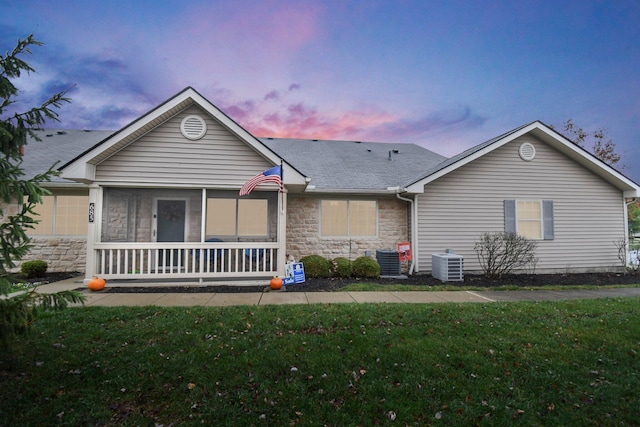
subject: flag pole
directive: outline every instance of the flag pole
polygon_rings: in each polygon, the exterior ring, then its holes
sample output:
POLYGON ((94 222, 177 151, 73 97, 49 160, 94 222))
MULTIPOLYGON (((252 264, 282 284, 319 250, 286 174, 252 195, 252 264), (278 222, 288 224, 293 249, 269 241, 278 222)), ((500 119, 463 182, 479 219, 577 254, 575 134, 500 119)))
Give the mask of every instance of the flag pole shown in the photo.
POLYGON ((284 175, 283 160, 281 159, 280 171, 281 189, 282 189, 281 193, 282 193, 280 198, 281 200, 281 206, 280 208, 283 215, 284 213, 284 175))

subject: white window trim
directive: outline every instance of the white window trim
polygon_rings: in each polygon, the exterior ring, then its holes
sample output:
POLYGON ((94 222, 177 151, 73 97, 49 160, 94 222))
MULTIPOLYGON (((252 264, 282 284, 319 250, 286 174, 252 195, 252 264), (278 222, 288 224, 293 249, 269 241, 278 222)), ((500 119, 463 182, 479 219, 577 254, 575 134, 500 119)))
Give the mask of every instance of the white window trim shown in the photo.
MULTIPOLYGON (((88 214, 89 204, 88 195, 82 194, 50 194, 46 196, 53 197, 52 223, 51 224, 51 233, 45 234, 40 233, 36 234, 33 229, 27 229, 26 231, 28 236, 34 238, 60 238, 64 239, 67 238, 71 239, 80 238, 86 238, 88 233, 80 234, 56 234, 58 214, 58 198, 61 196, 68 196, 87 197, 87 204, 86 208, 87 218, 87 231, 88 229, 88 214)), ((31 217, 37 221, 42 217, 36 215, 31 217)), ((21 202, 18 208, 22 209, 23 202, 21 202)), ((37 204, 35 209, 37 213, 37 204)))
POLYGON ((520 202, 533 203, 538 203, 539 207, 540 216, 538 220, 540 225, 539 229, 539 233, 540 237, 535 238, 527 237, 528 239, 533 240, 544 240, 544 224, 542 200, 538 199, 516 199, 515 207, 516 219, 516 233, 520 234, 519 230, 519 226, 520 222, 532 222, 535 220, 527 220, 519 218, 518 205, 520 202))
POLYGON ((360 239, 364 240, 369 239, 376 239, 379 235, 379 205, 378 200, 364 199, 351 199, 329 198, 320 199, 320 204, 318 207, 319 212, 318 215, 319 220, 318 225, 318 230, 319 238, 328 240, 335 239, 360 239), (324 235, 322 228, 322 202, 333 200, 347 201, 347 233, 349 233, 350 217, 350 201, 369 201, 375 203, 375 217, 376 215, 375 235, 357 236, 353 236, 349 234, 345 235, 324 235))
POLYGON ((503 208, 504 214, 504 226, 505 232, 518 232, 517 227, 518 222, 517 209, 517 201, 524 201, 541 202, 541 227, 542 227, 540 239, 531 239, 534 240, 539 240, 552 241, 556 239, 555 234, 555 205, 553 199, 505 199, 503 208))
MULTIPOLYGON (((206 197, 205 201, 205 205, 207 204, 206 200, 213 199, 218 199, 235 200, 235 235, 216 235, 216 237, 230 241, 236 240, 257 239, 268 239, 272 232, 270 213, 270 200, 267 198, 263 198, 257 197, 249 199, 244 199, 228 197, 206 197), (263 200, 267 202, 267 224, 266 234, 262 235, 240 235, 238 230, 239 224, 238 217, 239 219, 239 203, 243 200, 263 200)), ((205 214, 203 223, 205 224, 208 213, 207 211, 205 214)), ((205 236, 212 235, 207 233, 206 227, 205 230, 205 236)))

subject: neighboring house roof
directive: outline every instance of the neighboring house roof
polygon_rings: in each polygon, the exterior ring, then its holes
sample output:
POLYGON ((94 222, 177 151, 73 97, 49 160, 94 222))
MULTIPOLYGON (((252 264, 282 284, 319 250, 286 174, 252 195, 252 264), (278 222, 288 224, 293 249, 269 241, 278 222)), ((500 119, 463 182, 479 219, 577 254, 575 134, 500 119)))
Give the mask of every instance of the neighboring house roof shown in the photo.
MULTIPOLYGON (((70 161, 76 156, 111 135, 115 131, 107 131, 52 129, 41 129, 33 131, 41 141, 39 141, 29 136, 25 148, 22 165, 26 177, 31 178, 40 173, 45 172, 57 162, 56 168, 60 168, 64 164, 70 161)), ((76 184, 74 182, 58 177, 52 177, 51 182, 56 183, 76 184)))
POLYGON ((357 141, 339 141, 269 138, 261 138, 262 142, 310 179, 307 191, 335 192, 388 191, 392 188, 402 190, 406 184, 410 183, 421 177, 425 171, 442 162, 447 158, 414 144, 361 142, 357 141))

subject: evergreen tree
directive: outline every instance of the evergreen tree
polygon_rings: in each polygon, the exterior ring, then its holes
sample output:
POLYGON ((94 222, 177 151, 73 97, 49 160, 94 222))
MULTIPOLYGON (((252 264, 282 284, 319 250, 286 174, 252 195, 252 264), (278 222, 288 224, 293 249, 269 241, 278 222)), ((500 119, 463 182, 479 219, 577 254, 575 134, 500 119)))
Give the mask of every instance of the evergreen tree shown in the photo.
POLYGON ((30 35, 23 40, 18 40, 15 48, 4 56, 0 56, 0 247, 0 346, 8 345, 14 335, 26 332, 40 310, 64 308, 71 302, 81 302, 85 300, 78 292, 66 291, 49 294, 41 294, 35 289, 21 294, 9 296, 9 285, 8 270, 15 266, 29 250, 29 238, 26 231, 37 223, 35 209, 36 205, 42 202, 42 196, 49 192, 40 185, 55 175, 54 165, 47 171, 32 177, 26 177, 22 166, 23 147, 27 142, 27 135, 38 141, 33 129, 41 128, 48 120, 58 121, 57 109, 64 103, 70 102, 64 92, 56 93, 38 107, 34 107, 25 112, 12 112, 19 91, 11 81, 21 77, 22 73, 30 73, 36 70, 20 58, 26 54, 31 54, 30 47, 43 45, 30 35), (11 205, 18 206, 17 213, 5 214, 5 208, 11 205))

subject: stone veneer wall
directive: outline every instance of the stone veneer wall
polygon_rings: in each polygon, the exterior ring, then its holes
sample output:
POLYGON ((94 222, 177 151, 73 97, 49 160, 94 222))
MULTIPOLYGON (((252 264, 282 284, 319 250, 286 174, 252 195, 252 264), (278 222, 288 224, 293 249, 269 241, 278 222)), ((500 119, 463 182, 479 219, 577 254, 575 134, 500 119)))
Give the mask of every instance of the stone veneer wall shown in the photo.
POLYGON ((365 255, 365 251, 370 251, 374 258, 376 250, 390 249, 397 250, 397 243, 409 240, 408 211, 408 203, 394 197, 378 198, 378 236, 369 238, 325 238, 320 236, 320 202, 324 197, 316 197, 289 195, 287 206, 287 252, 297 260, 304 256, 314 254, 323 256, 327 258, 345 257, 354 260, 358 257, 365 255))
MULTIPOLYGON (((48 263, 48 272, 79 272, 84 273, 86 265, 86 238, 78 237, 64 237, 40 238, 34 237, 31 241, 32 247, 27 255, 23 258, 22 262, 32 260, 42 260, 48 263)), ((13 270, 19 271, 19 266, 13 270)))
MULTIPOLYGON (((9 270, 15 272, 20 271, 20 266, 21 262, 32 260, 42 260, 48 263, 48 272, 71 272, 75 271, 84 273, 86 265, 86 237, 31 237, 31 243, 32 247, 28 253, 23 257, 22 261, 16 263, 16 267, 9 270)), ((3 203, 0 205, 5 215, 15 215, 18 210, 18 205, 14 203, 7 204, 3 203)))

